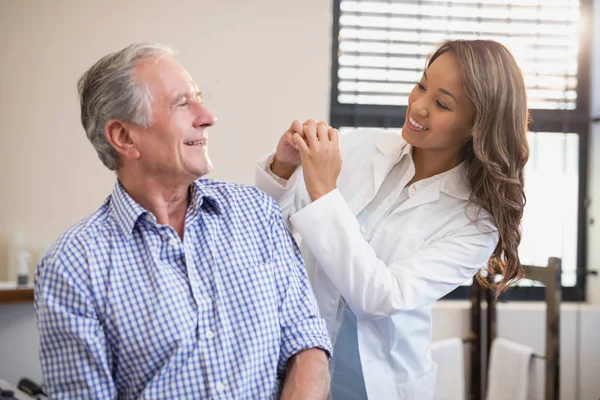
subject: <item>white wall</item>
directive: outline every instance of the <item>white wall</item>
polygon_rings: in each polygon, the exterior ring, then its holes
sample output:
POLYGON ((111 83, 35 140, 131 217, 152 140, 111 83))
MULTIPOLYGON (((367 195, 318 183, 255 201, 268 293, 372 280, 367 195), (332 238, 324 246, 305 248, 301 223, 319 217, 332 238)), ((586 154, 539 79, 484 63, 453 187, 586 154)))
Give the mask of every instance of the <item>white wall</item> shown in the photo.
MULTIPOLYGON (((245 183, 253 183, 253 162, 275 146, 278 138, 294 119, 328 119, 332 7, 330 1, 316 0, 288 1, 275 0, 237 1, 184 0, 168 1, 164 0, 52 1, 19 0, 15 1, 0 1, 0 83, 0 120, 2 124, 0 139, 0 233, 4 235, 4 248, 9 233, 20 230, 26 233, 33 251, 53 240, 70 226, 96 209, 113 188, 114 176, 101 165, 80 124, 76 88, 76 80, 98 58, 135 41, 152 40, 169 45, 179 51, 179 59, 195 79, 219 121, 210 132, 210 151, 215 167, 211 177, 245 183)), ((5 275, 0 257, 0 282, 5 275)))
MULTIPOLYGON (((253 161, 274 146, 278 137, 293 119, 326 119, 328 115, 330 72, 331 0, 267 0, 216 2, 207 0, 171 1, 167 0, 82 2, 73 0, 51 1, 0 1, 0 122, 0 236, 19 230, 25 231, 33 250, 49 242, 75 222, 95 210, 112 188, 115 177, 101 165, 79 124, 75 83, 82 72, 102 55, 138 40, 153 40, 165 43, 179 50, 181 60, 206 94, 206 101, 220 119, 211 132, 211 155, 215 164, 214 178, 251 184, 253 161)), ((576 312, 572 308, 563 315, 563 399, 576 399, 577 389, 582 400, 596 400, 600 395, 598 386, 600 317, 596 311, 585 309, 581 313, 581 333, 575 333, 576 312), (572 350, 576 342, 580 350, 572 350)), ((31 304, 0 306, 0 376, 13 381, 24 375, 40 381, 34 313, 31 304)), ((519 340, 541 351, 543 347, 543 311, 510 304, 499 312, 499 334, 519 340)), ((600 268, 600 177, 600 127, 595 127, 591 149, 593 166, 589 184, 594 194, 590 212, 597 222, 590 228, 589 267, 600 268)), ((469 325, 466 302, 441 304, 435 307, 434 323, 436 339, 467 334, 469 325)), ((600 278, 589 278, 589 298, 600 304, 600 278)), ((596 73, 594 84, 596 114, 600 114, 600 74, 596 73)), ((600 32, 596 31, 595 71, 600 71, 600 32)), ((3 277, 3 246, 0 242, 0 281, 3 277)), ((600 0, 595 0, 597 8, 595 21, 600 21, 600 0)))

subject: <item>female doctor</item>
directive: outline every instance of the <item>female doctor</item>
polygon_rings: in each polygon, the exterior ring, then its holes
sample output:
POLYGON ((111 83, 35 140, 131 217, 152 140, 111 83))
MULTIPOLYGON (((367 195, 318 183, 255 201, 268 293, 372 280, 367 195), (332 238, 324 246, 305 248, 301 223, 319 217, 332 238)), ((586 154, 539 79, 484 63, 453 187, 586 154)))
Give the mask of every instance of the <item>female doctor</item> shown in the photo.
POLYGON ((256 185, 278 200, 290 228, 302 236, 301 249, 319 306, 335 345, 332 363, 332 399, 404 399, 425 400, 434 399, 436 366, 431 357, 431 308, 436 301, 472 277, 483 267, 503 278, 494 285, 499 293, 522 274, 517 250, 520 240, 520 226, 524 203, 523 169, 528 157, 526 90, 522 74, 510 52, 494 41, 459 41, 443 42, 429 58, 425 70, 409 96, 405 124, 400 134, 381 130, 360 130, 344 135, 341 142, 337 131, 323 122, 294 122, 281 138, 275 152, 257 163, 256 185))

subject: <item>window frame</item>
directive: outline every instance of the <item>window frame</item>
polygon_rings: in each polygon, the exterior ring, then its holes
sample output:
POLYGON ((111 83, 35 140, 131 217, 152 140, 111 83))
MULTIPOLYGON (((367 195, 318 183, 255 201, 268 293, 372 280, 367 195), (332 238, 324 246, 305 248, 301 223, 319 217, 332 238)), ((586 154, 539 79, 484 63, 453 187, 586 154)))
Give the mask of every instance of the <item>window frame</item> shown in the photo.
MULTIPOLYGON (((556 110, 534 109, 530 110, 531 119, 530 130, 534 132, 551 132, 576 133, 579 137, 579 167, 577 234, 577 278, 575 286, 562 287, 562 300, 569 302, 586 302, 586 284, 588 272, 587 257, 587 235, 588 179, 588 153, 591 116, 590 111, 590 98, 593 14, 593 0, 580 0, 580 28, 576 95, 576 108, 572 110, 556 110)), ((330 107, 330 124, 335 127, 347 126, 354 127, 402 127, 405 119, 406 106, 350 104, 342 104, 338 102, 339 37, 341 9, 341 0, 333 0, 332 47, 330 107)), ((542 301, 544 297, 544 287, 522 287, 518 286, 508 291, 500 297, 501 300, 512 301, 542 301)), ((468 299, 470 295, 470 286, 461 286, 441 299, 468 299)))

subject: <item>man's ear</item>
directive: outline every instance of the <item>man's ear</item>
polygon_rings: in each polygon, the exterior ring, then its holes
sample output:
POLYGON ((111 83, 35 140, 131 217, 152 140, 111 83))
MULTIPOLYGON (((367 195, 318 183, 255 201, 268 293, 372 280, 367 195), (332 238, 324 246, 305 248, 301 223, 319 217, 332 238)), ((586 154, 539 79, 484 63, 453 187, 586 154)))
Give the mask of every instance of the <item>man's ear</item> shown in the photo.
POLYGON ((130 129, 129 125, 119 120, 113 119, 107 122, 105 126, 104 133, 107 140, 115 150, 118 153, 124 158, 133 159, 139 158, 140 154, 135 141, 135 138, 130 129))

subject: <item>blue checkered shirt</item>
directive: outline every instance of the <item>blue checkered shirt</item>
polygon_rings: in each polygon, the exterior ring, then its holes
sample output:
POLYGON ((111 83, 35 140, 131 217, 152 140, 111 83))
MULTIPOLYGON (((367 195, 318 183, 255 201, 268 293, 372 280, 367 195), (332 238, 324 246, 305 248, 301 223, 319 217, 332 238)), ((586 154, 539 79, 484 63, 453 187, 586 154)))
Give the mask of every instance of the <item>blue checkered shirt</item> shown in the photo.
POLYGON ((288 358, 304 349, 318 347, 330 352, 331 346, 324 323, 320 318, 299 251, 281 217, 281 211, 273 200, 255 188, 201 179, 190 186, 190 203, 186 215, 183 243, 172 227, 158 224, 155 217, 134 201, 117 181, 112 194, 95 213, 63 234, 36 269, 35 301, 41 345, 40 355, 43 374, 49 395, 56 399, 274 399, 280 394, 288 358))

